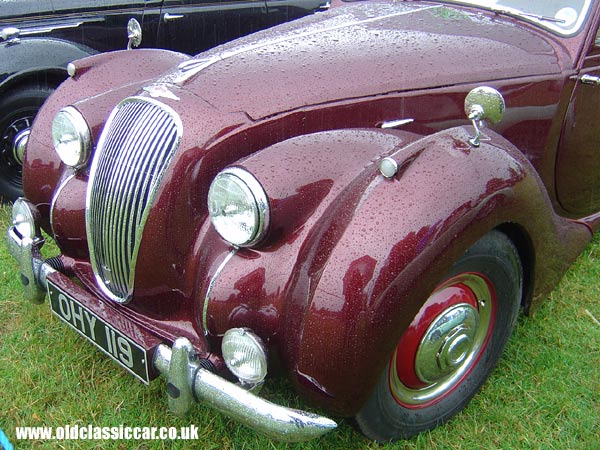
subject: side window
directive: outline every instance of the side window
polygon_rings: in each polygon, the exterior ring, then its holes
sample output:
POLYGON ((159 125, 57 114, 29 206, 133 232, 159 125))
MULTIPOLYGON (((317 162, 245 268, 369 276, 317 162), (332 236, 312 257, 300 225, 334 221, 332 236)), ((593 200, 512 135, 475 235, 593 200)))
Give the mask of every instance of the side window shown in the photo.
POLYGON ((593 67, 600 66, 600 25, 597 29, 594 40, 587 52, 583 68, 588 68, 593 67))

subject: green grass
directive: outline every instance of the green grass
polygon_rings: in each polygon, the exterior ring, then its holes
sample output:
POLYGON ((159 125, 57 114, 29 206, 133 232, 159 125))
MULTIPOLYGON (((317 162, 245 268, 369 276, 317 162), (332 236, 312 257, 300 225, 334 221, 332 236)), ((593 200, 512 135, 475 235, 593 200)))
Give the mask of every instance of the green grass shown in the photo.
MULTIPOLYGON (((0 244, 0 425, 16 448, 137 449, 186 448, 217 449, 441 449, 600 449, 600 326, 595 320, 600 320, 600 238, 598 235, 565 277, 557 289, 532 318, 521 318, 503 359, 480 394, 474 398, 464 411, 444 426, 411 440, 387 445, 379 445, 364 439, 349 420, 341 420, 339 429, 317 440, 302 444, 284 444, 271 441, 203 406, 197 406, 187 418, 174 417, 167 411, 164 380, 160 379, 145 387, 51 315, 47 304, 39 306, 30 304, 23 299, 16 265, 4 246, 0 244), (63 426, 69 424, 104 426, 183 426, 194 424, 200 428, 200 440, 193 443, 180 441, 15 441, 15 426, 63 426)), ((293 393, 288 383, 282 380, 268 381, 263 395, 273 401, 300 408, 310 408, 293 393)), ((0 228, 4 230, 9 219, 8 208, 0 208, 0 228)))

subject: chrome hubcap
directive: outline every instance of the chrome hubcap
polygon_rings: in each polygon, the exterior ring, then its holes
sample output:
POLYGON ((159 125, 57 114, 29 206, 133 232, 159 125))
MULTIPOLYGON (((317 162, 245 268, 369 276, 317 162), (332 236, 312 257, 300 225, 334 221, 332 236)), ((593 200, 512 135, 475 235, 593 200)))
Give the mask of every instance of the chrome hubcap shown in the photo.
POLYGON ((451 279, 436 289, 421 309, 400 340, 391 360, 389 372, 389 384, 392 395, 399 404, 411 408, 421 408, 441 400, 460 384, 476 365, 489 340, 495 321, 495 296, 492 284, 483 275, 475 273, 464 273, 451 279))
POLYGON ((17 133, 14 139, 12 147, 12 154, 13 158, 19 165, 23 165, 26 146, 31 129, 27 128, 17 133))
POLYGON ((28 116, 22 116, 16 119, 5 128, 0 131, 0 171, 3 181, 7 183, 14 188, 21 190, 22 186, 22 168, 24 161, 25 150, 29 135, 34 112, 28 116))
POLYGON ((436 318, 424 335, 416 355, 415 364, 415 371, 420 380, 426 383, 434 383, 454 371, 466 360, 474 345, 479 319, 478 311, 472 306, 468 304, 460 304, 446 310, 436 318))

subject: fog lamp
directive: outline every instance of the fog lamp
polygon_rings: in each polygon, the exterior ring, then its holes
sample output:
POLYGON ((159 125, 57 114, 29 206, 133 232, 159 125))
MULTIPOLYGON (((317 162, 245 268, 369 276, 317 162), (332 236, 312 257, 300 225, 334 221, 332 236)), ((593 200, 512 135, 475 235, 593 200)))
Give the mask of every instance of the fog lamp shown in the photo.
POLYGON ((33 240, 36 236, 40 236, 39 221, 39 213, 35 207, 29 202, 22 198, 18 198, 13 204, 12 213, 12 225, 15 231, 19 234, 22 239, 28 238, 33 240))
POLYGON ((76 168, 83 166, 87 161, 89 156, 91 145, 91 134, 87 123, 79 111, 72 106, 67 106, 58 112, 52 124, 52 137, 54 146, 57 153, 64 164, 76 168))
POLYGON ((266 349, 262 341, 258 336, 248 329, 244 328, 231 328, 224 335, 222 343, 222 353, 225 363, 230 371, 243 383, 253 385, 257 384, 263 381, 267 373, 267 354, 266 349))

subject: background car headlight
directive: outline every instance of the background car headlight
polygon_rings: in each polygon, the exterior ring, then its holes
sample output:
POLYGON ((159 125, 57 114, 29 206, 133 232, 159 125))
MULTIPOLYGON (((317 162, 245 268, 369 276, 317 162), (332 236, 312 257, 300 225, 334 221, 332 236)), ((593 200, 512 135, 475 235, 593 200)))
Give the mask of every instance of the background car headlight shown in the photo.
POLYGON ((228 168, 217 175, 211 185, 208 195, 208 209, 213 224, 218 233, 227 241, 238 246, 250 246, 261 240, 266 232, 269 219, 269 209, 266 193, 258 181, 248 172, 239 168, 228 168))
POLYGON ((267 374, 267 354, 266 349, 262 341, 258 336, 248 329, 244 328, 231 328, 224 334, 222 344, 222 353, 225 363, 230 371, 241 381, 248 384, 256 384, 262 382, 267 374))
POLYGON ((91 134, 87 123, 79 111, 72 106, 68 106, 59 111, 54 120, 52 126, 52 136, 54 147, 60 158, 66 165, 77 168, 85 164, 88 159, 91 146, 91 134))

